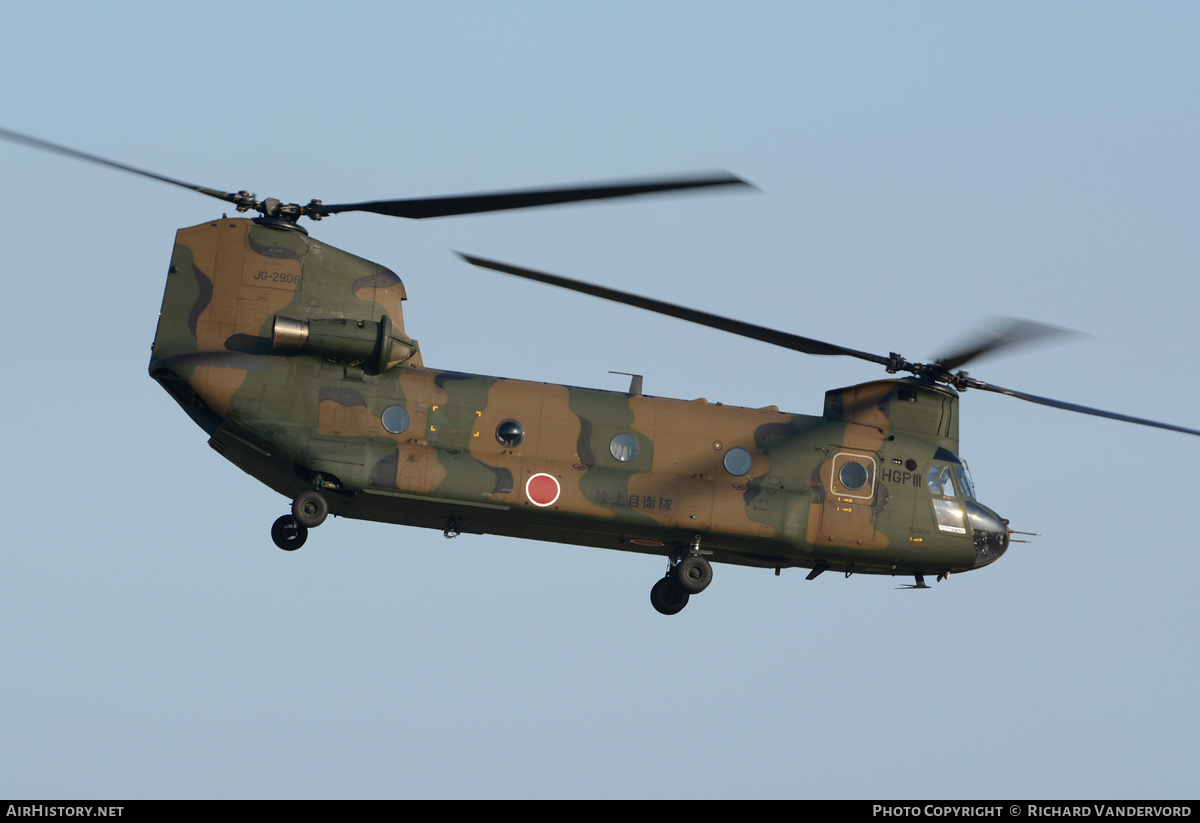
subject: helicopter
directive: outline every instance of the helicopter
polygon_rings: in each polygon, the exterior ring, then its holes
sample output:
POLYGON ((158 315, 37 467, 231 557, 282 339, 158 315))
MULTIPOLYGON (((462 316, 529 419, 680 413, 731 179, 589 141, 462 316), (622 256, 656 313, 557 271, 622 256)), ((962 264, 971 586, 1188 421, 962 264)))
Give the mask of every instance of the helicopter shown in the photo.
POLYGON ((253 218, 223 217, 177 231, 148 370, 228 461, 292 502, 269 529, 275 546, 295 552, 330 515, 441 530, 445 536, 491 534, 664 556, 667 570, 651 587, 650 602, 660 614, 676 614, 710 585, 717 562, 768 569, 800 568, 810 581, 827 571, 912 578, 911 589, 992 564, 1015 542, 1009 522, 977 499, 959 444, 959 399, 973 388, 1065 410, 1200 436, 1198 430, 1069 403, 982 382, 962 369, 978 356, 1062 331, 1022 320, 929 364, 865 352, 598 285, 461 253, 471 265, 681 319, 808 355, 849 357, 881 365, 889 377, 827 391, 819 416, 644 395, 638 374, 625 392, 551 384, 430 368, 403 323, 404 284, 392 270, 316 240, 298 221, 357 211, 417 219, 706 188, 750 185, 728 173, 431 198, 305 205, 204 187, 0 128, 3 139, 168 183, 228 202, 253 218))

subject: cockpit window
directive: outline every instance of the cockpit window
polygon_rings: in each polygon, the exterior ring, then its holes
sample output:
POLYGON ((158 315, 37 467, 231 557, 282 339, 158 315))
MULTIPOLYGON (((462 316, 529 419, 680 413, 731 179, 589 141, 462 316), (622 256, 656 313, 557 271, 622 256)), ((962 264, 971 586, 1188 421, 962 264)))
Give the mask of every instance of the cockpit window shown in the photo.
POLYGON ((936 496, 956 497, 952 479, 952 473, 950 467, 932 465, 927 474, 927 482, 930 493, 936 496))
POLYGON ((963 525, 963 510, 961 504, 956 501, 934 497, 933 504, 939 531, 965 535, 967 531, 963 525))
POLYGON ((968 474, 964 466, 959 465, 954 467, 954 471, 958 486, 963 496, 966 497, 974 498, 975 494, 968 474))
POLYGON ((958 496, 974 498, 975 494, 968 473, 963 465, 957 463, 951 466, 932 465, 927 474, 927 483, 930 493, 936 496, 942 496, 952 498, 958 496))
POLYGON ((957 497, 954 481, 958 481, 958 490, 965 496, 974 496, 962 466, 956 460, 952 466, 932 465, 927 473, 927 482, 939 531, 964 535, 968 532, 964 526, 964 513, 963 508, 957 497))

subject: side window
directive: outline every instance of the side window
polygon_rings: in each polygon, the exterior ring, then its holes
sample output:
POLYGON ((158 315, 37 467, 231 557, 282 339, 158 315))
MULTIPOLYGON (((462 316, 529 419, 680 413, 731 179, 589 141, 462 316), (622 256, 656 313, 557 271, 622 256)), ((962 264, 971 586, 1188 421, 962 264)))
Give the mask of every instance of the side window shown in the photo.
POLYGON ((830 489, 834 494, 852 498, 869 499, 874 496, 875 466, 874 459, 868 456, 849 453, 840 453, 834 456, 830 489))
POLYGON ((929 468, 927 476, 928 487, 931 494, 937 496, 956 497, 952 480, 952 473, 950 467, 934 465, 929 468))
POLYGON ((723 464, 726 470, 732 475, 736 477, 741 477, 748 473, 752 466, 752 457, 746 449, 739 447, 735 447, 728 450, 723 459, 723 464))
POLYGON ((963 525, 963 512, 960 502, 934 497, 932 501, 939 530, 956 534, 966 534, 966 530, 963 525))
POLYGON ((395 405, 389 407, 384 410, 381 416, 381 420, 382 424, 387 431, 394 434, 402 434, 407 430, 410 424, 411 420, 409 412, 402 406, 395 405))
POLYGON ((610 452, 615 459, 621 462, 629 462, 635 459, 639 451, 639 445, 637 440, 633 435, 626 433, 622 433, 615 435, 610 443, 610 452))
POLYGON ((932 503, 939 531, 955 534, 967 534, 964 524, 962 504, 957 500, 953 478, 954 473, 949 466, 932 465, 927 474, 927 485, 932 498, 932 503))
POLYGON ((523 442, 525 436, 525 432, 524 428, 520 422, 512 419, 506 419, 497 426, 495 435, 498 442, 503 446, 510 449, 515 448, 523 442))

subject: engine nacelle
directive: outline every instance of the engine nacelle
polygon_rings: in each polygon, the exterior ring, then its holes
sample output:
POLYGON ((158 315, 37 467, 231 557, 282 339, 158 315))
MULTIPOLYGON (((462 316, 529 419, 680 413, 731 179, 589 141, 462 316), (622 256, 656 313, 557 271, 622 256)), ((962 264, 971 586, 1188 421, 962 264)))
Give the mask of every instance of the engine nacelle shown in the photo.
POLYGON ((409 360, 416 352, 416 344, 402 332, 395 330, 390 318, 385 314, 379 322, 348 319, 299 320, 276 315, 272 327, 271 344, 273 349, 284 351, 308 351, 320 355, 333 362, 360 367, 368 374, 379 374, 409 360))

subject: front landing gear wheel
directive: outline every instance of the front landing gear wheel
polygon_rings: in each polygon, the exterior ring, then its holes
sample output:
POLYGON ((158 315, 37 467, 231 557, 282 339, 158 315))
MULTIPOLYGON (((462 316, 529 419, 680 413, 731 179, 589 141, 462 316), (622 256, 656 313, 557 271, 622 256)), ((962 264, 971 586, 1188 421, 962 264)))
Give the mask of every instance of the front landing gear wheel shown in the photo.
POLYGON ((272 526, 271 531, 272 539, 279 548, 289 552, 299 549, 305 542, 308 534, 308 528, 298 521, 291 515, 285 515, 278 518, 272 526))
POLYGON ((665 615, 675 615, 687 605, 690 595, 680 587, 673 577, 665 577, 657 582, 652 588, 650 598, 652 604, 656 610, 665 615))
POLYGON ((698 594, 706 589, 713 579, 713 571, 711 565, 705 558, 692 555, 684 558, 674 567, 673 574, 674 578, 682 589, 689 594, 698 594))
POLYGON ((328 503, 320 493, 311 490, 303 492, 296 497, 292 505, 292 515, 300 524, 308 528, 315 528, 324 522, 328 514, 328 503))

